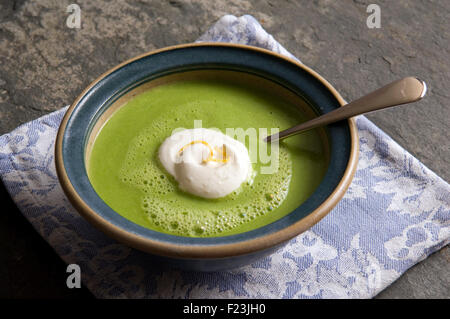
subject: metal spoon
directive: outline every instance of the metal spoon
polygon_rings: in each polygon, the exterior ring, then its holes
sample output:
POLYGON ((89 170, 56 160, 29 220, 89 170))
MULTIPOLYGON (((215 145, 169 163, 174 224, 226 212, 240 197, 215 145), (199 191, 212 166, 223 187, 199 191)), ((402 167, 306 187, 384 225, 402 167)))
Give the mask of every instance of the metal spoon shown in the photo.
POLYGON ((265 138, 266 143, 286 138, 317 127, 322 126, 352 117, 358 115, 377 110, 403 104, 415 102, 419 100, 425 96, 427 89, 426 83, 418 78, 412 77, 408 77, 395 81, 375 91, 341 107, 311 120, 282 131, 276 134, 271 135, 265 138))

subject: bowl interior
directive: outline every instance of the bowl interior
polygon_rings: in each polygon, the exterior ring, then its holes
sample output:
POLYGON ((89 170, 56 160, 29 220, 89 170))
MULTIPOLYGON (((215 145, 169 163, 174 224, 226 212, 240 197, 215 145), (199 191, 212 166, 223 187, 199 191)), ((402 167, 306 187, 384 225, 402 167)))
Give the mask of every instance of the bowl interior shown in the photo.
POLYGON ((89 212, 126 232, 155 241, 179 245, 218 245, 238 243, 278 232, 309 215, 330 198, 345 174, 350 158, 352 147, 352 139, 348 122, 337 123, 320 130, 323 142, 328 152, 329 167, 321 183, 310 197, 295 210, 286 216, 266 226, 247 232, 229 236, 202 238, 181 237, 158 232, 145 228, 126 219, 109 207, 96 193, 89 181, 86 165, 96 136, 106 121, 130 99, 142 92, 163 84, 186 79, 226 78, 265 87, 271 92, 293 102, 301 108, 303 113, 312 116, 328 112, 340 106, 339 100, 317 76, 289 61, 263 51, 234 46, 207 45, 203 46, 190 46, 165 50, 138 58, 122 65, 92 84, 80 97, 69 111, 63 132, 61 152, 64 171, 79 200, 83 201, 85 207, 89 207, 89 212))
MULTIPOLYGON (((110 100, 99 112, 96 120, 91 122, 88 129, 85 151, 85 165, 89 166, 89 160, 93 145, 98 134, 105 124, 119 109, 127 104, 132 99, 140 94, 159 86, 180 81, 189 81, 193 80, 210 81, 223 80, 227 83, 232 83, 239 86, 262 89, 281 100, 286 101, 294 105, 309 119, 316 117, 319 113, 314 105, 312 105, 301 95, 297 94, 291 90, 269 79, 253 74, 237 70, 213 69, 206 69, 183 71, 162 76, 143 83, 127 91, 122 95, 110 100)), ((325 128, 318 128, 317 130, 320 135, 325 151, 325 156, 329 159, 330 151, 329 153, 328 133, 325 128)))

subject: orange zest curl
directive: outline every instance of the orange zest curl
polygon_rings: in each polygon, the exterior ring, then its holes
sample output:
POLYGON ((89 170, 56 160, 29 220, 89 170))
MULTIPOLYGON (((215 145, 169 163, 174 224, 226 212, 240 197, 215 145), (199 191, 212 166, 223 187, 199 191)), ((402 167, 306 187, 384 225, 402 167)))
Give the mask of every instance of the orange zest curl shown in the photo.
POLYGON ((223 144, 221 148, 217 147, 214 147, 214 151, 213 148, 205 141, 201 140, 195 140, 185 145, 179 150, 179 154, 180 154, 188 147, 195 144, 202 144, 206 146, 209 150, 209 155, 207 159, 203 160, 203 162, 208 162, 210 161, 224 163, 228 162, 229 158, 227 155, 227 150, 225 144, 223 144), (216 153, 220 155, 220 158, 215 157, 214 154, 215 149, 216 153))

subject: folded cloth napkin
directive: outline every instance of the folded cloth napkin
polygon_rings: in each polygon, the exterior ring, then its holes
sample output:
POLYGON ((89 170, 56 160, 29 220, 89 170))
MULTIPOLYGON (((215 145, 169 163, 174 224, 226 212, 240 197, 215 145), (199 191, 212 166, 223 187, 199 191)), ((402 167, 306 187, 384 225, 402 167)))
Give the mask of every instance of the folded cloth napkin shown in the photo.
MULTIPOLYGON (((286 246, 274 254, 248 266, 236 270, 212 273, 184 272, 155 266, 146 254, 118 243, 92 227, 71 206, 60 187, 55 173, 53 148, 58 126, 67 108, 65 108, 21 126, 10 133, 0 137, 0 176, 11 196, 21 211, 43 238, 49 243, 65 262, 80 265, 83 284, 97 297, 111 298, 370 298, 390 284, 409 268, 435 251, 448 244, 450 237, 450 186, 427 168, 363 116, 356 118, 360 140, 360 155, 358 169, 349 190, 334 210, 312 228, 289 242, 286 246)), ((262 47, 293 57, 269 35, 253 17, 247 15, 239 18, 228 15, 222 18, 198 40, 241 43, 262 47)))

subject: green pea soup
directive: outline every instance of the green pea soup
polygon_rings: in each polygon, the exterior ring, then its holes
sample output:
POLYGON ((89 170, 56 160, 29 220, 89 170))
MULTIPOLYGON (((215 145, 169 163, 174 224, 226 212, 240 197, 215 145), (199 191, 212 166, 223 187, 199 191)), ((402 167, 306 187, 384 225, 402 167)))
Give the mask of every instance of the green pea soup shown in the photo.
POLYGON ((313 116, 311 109, 303 100, 282 86, 249 74, 221 71, 215 76, 205 76, 206 72, 198 72, 198 76, 184 77, 173 76, 172 80, 152 81, 158 84, 144 85, 120 99, 94 131, 86 156, 88 175, 92 186, 103 201, 119 214, 137 224, 153 230, 174 235, 194 237, 208 237, 232 235, 262 227, 287 215, 304 202, 314 191, 320 183, 328 166, 328 148, 324 129, 315 129, 282 141, 276 146, 264 144, 261 134, 271 134, 273 129, 282 130, 303 122, 313 116), (175 179, 165 170, 159 161, 158 150, 163 141, 177 129, 198 127, 199 123, 205 128, 216 128, 225 134, 231 129, 247 133, 244 143, 249 151, 253 172, 252 177, 233 193, 218 199, 207 199, 194 196, 180 190, 175 179))

